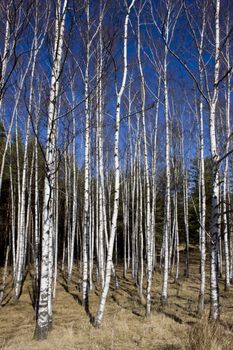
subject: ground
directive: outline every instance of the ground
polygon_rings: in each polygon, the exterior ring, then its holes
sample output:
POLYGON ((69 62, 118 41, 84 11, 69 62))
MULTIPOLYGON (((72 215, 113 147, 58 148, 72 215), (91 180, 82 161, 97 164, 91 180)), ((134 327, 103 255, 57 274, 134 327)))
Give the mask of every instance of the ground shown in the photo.
MULTIPOLYGON (((111 349, 148 349, 175 350, 182 349, 233 350, 233 291, 224 292, 223 279, 220 283, 221 293, 221 322, 217 326, 209 324, 207 319, 209 308, 209 280, 207 280, 206 313, 201 320, 196 316, 199 282, 198 255, 195 251, 191 253, 190 279, 181 278, 178 284, 174 283, 174 278, 170 276, 169 291, 169 303, 163 311, 160 307, 161 276, 159 272, 154 274, 152 293, 152 314, 150 318, 145 318, 145 308, 140 301, 136 287, 132 282, 130 272, 124 280, 122 274, 122 268, 117 268, 120 288, 115 290, 113 284, 110 290, 103 323, 101 329, 95 329, 90 322, 90 317, 85 312, 80 303, 81 295, 76 288, 76 282, 78 278, 77 271, 73 276, 71 285, 68 287, 66 282, 60 273, 58 281, 56 298, 53 307, 53 328, 46 341, 38 342, 33 339, 35 324, 34 313, 31 300, 31 280, 28 274, 19 303, 14 305, 11 300, 12 293, 9 282, 3 305, 0 311, 0 350, 55 350, 88 349, 92 350, 111 349)), ((91 315, 95 315, 99 299, 99 290, 97 286, 90 294, 90 307, 91 315)), ((183 264, 179 272, 183 275, 183 264)))

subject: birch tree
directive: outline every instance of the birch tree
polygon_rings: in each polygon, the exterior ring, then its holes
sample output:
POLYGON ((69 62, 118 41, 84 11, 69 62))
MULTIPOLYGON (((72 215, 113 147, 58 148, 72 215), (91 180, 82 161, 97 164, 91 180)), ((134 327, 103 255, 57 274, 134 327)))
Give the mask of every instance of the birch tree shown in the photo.
POLYGON ((129 6, 127 6, 127 12, 125 17, 124 26, 124 57, 123 55, 124 62, 123 75, 121 84, 120 88, 117 92, 116 115, 116 125, 114 143, 114 168, 115 172, 114 195, 114 205, 112 217, 111 229, 108 246, 107 259, 105 275, 105 281, 103 290, 101 296, 100 302, 95 320, 95 326, 100 326, 103 318, 107 295, 108 293, 111 276, 112 261, 114 241, 117 228, 117 221, 119 205, 120 176, 119 161, 119 136, 120 122, 121 102, 126 83, 128 68, 127 52, 128 46, 128 25, 130 13, 133 6, 134 6, 135 0, 132 0, 129 6))
POLYGON ((219 22, 220 8, 220 0, 216 0, 215 19, 215 53, 214 76, 214 87, 212 96, 210 102, 209 126, 210 130, 210 135, 211 153, 213 165, 213 176, 212 201, 211 224, 210 235, 211 233, 211 250, 210 271, 211 275, 210 280, 210 287, 211 303, 210 316, 213 320, 217 320, 220 316, 219 303, 219 296, 218 273, 218 229, 219 207, 219 166, 218 162, 219 160, 219 156, 217 148, 216 127, 216 108, 218 100, 219 69, 220 67, 220 26, 219 22))
MULTIPOLYGON (((35 74, 35 70, 37 58, 40 49, 43 44, 44 39, 44 35, 38 33, 39 17, 37 5, 37 0, 35 3, 35 27, 33 28, 34 34, 30 57, 28 65, 28 70, 31 64, 31 76, 29 90, 29 96, 28 113, 26 125, 26 132, 24 146, 23 166, 20 192, 19 198, 18 225, 17 229, 18 235, 17 255, 15 291, 15 301, 19 298, 21 291, 22 285, 22 281, 24 277, 23 268, 25 257, 27 253, 26 248, 26 220, 28 219, 28 215, 26 215, 26 201, 28 166, 28 160, 29 156, 28 152, 29 144, 30 129, 32 110, 32 104, 34 103, 33 96, 34 92, 33 89, 35 74)), ((23 78, 22 87, 25 80, 26 74, 23 78)), ((46 26, 45 28, 45 34, 46 32, 46 26)))
POLYGON ((59 90, 59 78, 61 73, 62 63, 62 53, 64 38, 65 21, 66 15, 67 0, 62 1, 58 0, 56 4, 56 11, 55 32, 53 57, 51 83, 50 84, 50 93, 48 107, 48 122, 47 129, 46 152, 45 156, 46 164, 46 173, 44 187, 43 219, 42 236, 42 248, 39 297, 38 304, 36 326, 34 337, 39 340, 47 338, 48 332, 52 325, 52 278, 53 256, 53 247, 52 243, 53 239, 53 207, 55 179, 56 141, 56 125, 57 101, 59 90))

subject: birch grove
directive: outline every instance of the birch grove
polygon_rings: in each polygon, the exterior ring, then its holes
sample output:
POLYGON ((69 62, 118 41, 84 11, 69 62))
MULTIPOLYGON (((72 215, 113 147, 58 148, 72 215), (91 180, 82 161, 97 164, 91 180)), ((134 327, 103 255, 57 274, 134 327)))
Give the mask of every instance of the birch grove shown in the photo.
POLYGON ((123 282, 131 285, 147 318, 158 310, 169 314, 169 294, 172 283, 176 286, 178 296, 181 285, 191 280, 194 267, 199 279, 195 302, 196 314, 200 316, 208 308, 210 320, 219 321, 221 314, 221 298, 232 289, 233 272, 232 163, 232 4, 230 0, 198 1, 165 0, 75 1, 71 0, 41 1, 3 0, 0 5, 0 227, 0 305, 4 305, 10 284, 12 303, 20 303, 30 278, 35 322, 34 339, 39 340, 46 339, 53 326, 53 304, 62 285, 70 295, 75 287, 77 297, 94 327, 102 326, 109 299, 115 291, 124 291, 123 282), (98 296, 98 302, 93 309, 93 295, 98 296), (225 291, 220 288, 223 281, 225 291))

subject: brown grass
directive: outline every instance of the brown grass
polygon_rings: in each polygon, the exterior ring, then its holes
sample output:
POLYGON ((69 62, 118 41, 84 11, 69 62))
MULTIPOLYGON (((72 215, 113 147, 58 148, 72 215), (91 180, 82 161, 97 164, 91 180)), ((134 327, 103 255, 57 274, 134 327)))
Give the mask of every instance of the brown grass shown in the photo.
MULTIPOLYGON (((118 269, 120 289, 116 290, 112 284, 109 295, 103 324, 100 329, 93 328, 83 308, 78 301, 82 296, 75 287, 75 282, 79 278, 76 270, 71 284, 68 290, 65 280, 60 275, 57 290, 57 295, 54 305, 54 318, 53 329, 50 333, 47 341, 37 342, 32 339, 35 325, 34 314, 29 294, 31 287, 31 279, 27 278, 20 301, 16 306, 12 304, 10 298, 11 294, 4 300, 4 305, 0 310, 0 350, 59 350, 88 349, 93 350, 112 349, 116 350, 127 349, 145 349, 176 350, 180 349, 199 350, 233 350, 233 336, 231 329, 233 322, 233 292, 223 293, 223 280, 221 284, 222 323, 216 326, 209 324, 206 316, 199 320, 196 316, 199 283, 198 274, 198 257, 194 253, 191 258, 191 273, 189 279, 182 279, 179 285, 173 284, 174 278, 170 277, 169 296, 169 305, 163 310, 159 310, 161 283, 161 274, 156 272, 153 280, 152 297, 152 314, 150 318, 145 318, 145 308, 140 302, 137 289, 132 282, 130 272, 125 281, 122 277, 122 269, 118 269)), ((100 292, 98 285, 90 294, 90 314, 95 315, 98 304, 100 292)), ((208 312, 208 294, 206 300, 206 308, 208 312)), ((9 285, 6 293, 10 292, 9 285)))
POLYGON ((194 327, 190 328, 189 333, 187 344, 187 349, 190 350, 228 350, 233 349, 233 341, 232 332, 228 331, 226 325, 221 325, 221 323, 213 323, 209 322, 208 317, 204 316, 201 320, 194 325, 194 327))

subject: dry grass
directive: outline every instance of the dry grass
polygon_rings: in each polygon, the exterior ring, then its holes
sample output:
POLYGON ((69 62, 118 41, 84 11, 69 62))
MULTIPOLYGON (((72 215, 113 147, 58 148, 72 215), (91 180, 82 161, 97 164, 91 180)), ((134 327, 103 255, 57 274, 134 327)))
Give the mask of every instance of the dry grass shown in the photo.
MULTIPOLYGON (((11 293, 5 300, 5 304, 0 310, 0 350, 70 350, 76 349, 80 350, 125 349, 186 350, 233 350, 233 336, 231 330, 233 323, 232 307, 233 303, 233 291, 223 294, 223 282, 221 282, 222 298, 222 325, 215 326, 208 324, 206 316, 202 320, 197 319, 196 314, 199 282, 197 256, 193 254, 191 261, 191 274, 188 280, 183 279, 179 285, 173 283, 174 278, 170 277, 169 304, 164 310, 159 310, 161 283, 161 277, 160 273, 155 273, 152 291, 152 314, 150 318, 145 318, 145 308, 140 302, 137 289, 133 284, 129 273, 125 281, 122 277, 122 269, 118 270, 120 288, 116 291, 112 285, 109 295, 103 324, 100 329, 95 329, 90 323, 89 318, 78 301, 82 297, 75 287, 78 277, 77 270, 73 277, 73 281, 68 289, 64 279, 60 275, 57 290, 57 295, 54 305, 54 327, 50 333, 47 341, 37 342, 32 339, 35 325, 33 310, 29 294, 31 283, 29 277, 26 281, 20 301, 17 305, 12 305, 10 299, 11 293)), ((97 286, 90 294, 90 314, 95 315, 99 299, 99 290, 97 286)), ((206 305, 207 311, 210 305, 206 305)))
POLYGON ((228 350, 233 349, 233 339, 232 332, 228 331, 226 325, 224 326, 219 323, 210 323, 207 316, 205 316, 190 329, 187 344, 187 350, 228 350))

